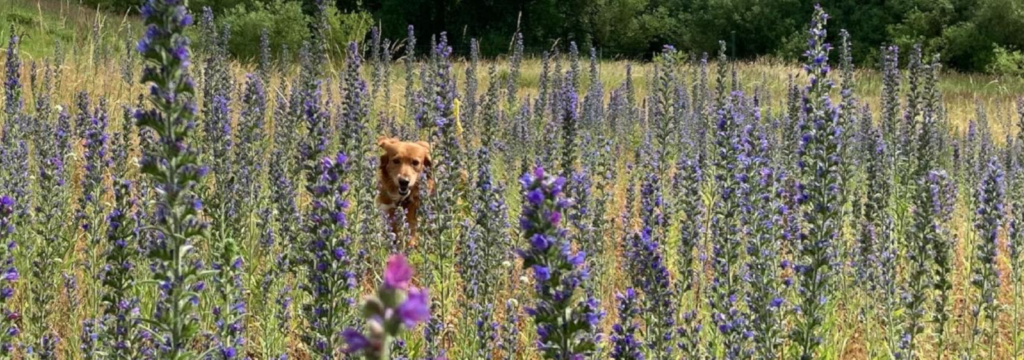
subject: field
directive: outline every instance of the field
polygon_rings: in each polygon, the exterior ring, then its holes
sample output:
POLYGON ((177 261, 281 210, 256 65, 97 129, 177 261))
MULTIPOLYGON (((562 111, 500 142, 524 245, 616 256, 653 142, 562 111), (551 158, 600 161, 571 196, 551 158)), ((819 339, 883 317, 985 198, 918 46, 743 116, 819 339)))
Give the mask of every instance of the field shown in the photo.
POLYGON ((105 14, 69 4, 10 0, 15 6, 0 11, 5 41, 3 114, 0 118, 0 214, 0 260, 0 358, 77 359, 205 358, 334 359, 365 339, 367 358, 424 359, 908 359, 1024 359, 1024 255, 1024 98, 1024 79, 945 72, 931 54, 890 47, 876 69, 853 69, 840 30, 827 27, 823 13, 810 20, 807 64, 764 60, 741 62, 714 53, 705 61, 667 48, 651 62, 597 59, 564 43, 552 56, 524 56, 512 36, 508 58, 453 57, 444 34, 392 39, 350 45, 345 59, 324 59, 315 40, 292 57, 268 51, 250 63, 229 59, 215 27, 196 14, 189 67, 169 36, 183 31, 181 18, 171 22, 105 14), (393 235, 376 203, 381 150, 378 137, 430 142, 432 193, 424 193, 415 245, 405 227, 393 235), (401 278, 393 254, 405 255, 416 270, 409 286, 401 278), (430 54, 409 54, 409 41, 438 42, 430 54), (160 29, 137 48, 143 21, 160 29))

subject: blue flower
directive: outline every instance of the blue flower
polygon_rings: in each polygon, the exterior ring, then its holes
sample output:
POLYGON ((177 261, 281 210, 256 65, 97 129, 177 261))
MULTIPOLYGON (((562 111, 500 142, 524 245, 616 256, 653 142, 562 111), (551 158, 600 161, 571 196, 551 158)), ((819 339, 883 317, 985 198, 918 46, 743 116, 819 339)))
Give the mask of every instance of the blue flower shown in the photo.
POLYGON ((548 267, 538 265, 534 265, 533 268, 535 280, 538 282, 545 282, 551 278, 551 274, 548 267))

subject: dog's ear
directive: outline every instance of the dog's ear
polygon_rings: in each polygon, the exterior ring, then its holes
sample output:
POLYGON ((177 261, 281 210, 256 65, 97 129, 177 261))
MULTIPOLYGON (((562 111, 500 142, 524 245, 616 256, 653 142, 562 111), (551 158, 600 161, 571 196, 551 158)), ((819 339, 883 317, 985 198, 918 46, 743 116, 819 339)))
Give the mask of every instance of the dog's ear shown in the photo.
POLYGON ((424 171, 427 182, 426 181, 427 189, 429 194, 434 194, 434 180, 432 174, 432 160, 428 151, 424 159, 424 167, 425 167, 424 171))
POLYGON ((424 173, 427 179, 431 179, 432 177, 432 162, 431 157, 429 152, 428 151, 423 159, 424 173))
POLYGON ((377 141, 377 145, 383 148, 394 143, 399 141, 398 139, 391 137, 380 137, 377 141))
POLYGON ((431 145, 427 142, 423 141, 418 141, 414 143, 428 150, 427 151, 424 160, 424 164, 428 178, 430 175, 430 171, 432 168, 432 162, 430 156, 431 145))
POLYGON ((382 174, 386 179, 387 175, 387 167, 390 160, 389 156, 386 153, 382 155, 381 154, 379 164, 379 168, 382 174))

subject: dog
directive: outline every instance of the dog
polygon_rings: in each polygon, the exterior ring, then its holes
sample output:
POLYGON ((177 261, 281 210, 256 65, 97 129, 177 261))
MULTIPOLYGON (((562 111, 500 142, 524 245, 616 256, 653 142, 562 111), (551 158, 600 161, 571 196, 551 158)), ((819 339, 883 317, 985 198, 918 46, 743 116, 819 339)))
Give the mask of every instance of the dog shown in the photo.
POLYGON ((421 184, 421 175, 425 175, 425 185, 428 193, 433 193, 433 180, 430 175, 432 167, 430 153, 431 147, 429 143, 423 141, 411 142, 400 141, 399 139, 382 137, 376 142, 385 153, 380 157, 379 174, 379 193, 377 199, 378 206, 387 213, 390 224, 390 230, 397 235, 399 230, 395 215, 400 207, 405 213, 405 217, 410 236, 408 246, 415 246, 417 226, 417 211, 421 204, 420 188, 421 184))

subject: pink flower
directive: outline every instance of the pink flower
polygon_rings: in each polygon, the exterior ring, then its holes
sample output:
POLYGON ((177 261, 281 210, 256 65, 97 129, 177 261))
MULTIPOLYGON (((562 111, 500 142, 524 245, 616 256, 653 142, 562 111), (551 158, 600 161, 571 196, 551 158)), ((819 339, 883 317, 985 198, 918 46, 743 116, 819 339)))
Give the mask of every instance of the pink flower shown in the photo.
POLYGON ((414 270, 403 255, 392 255, 389 259, 383 276, 384 278, 384 287, 391 289, 398 289, 405 290, 409 288, 409 284, 413 275, 414 270))

